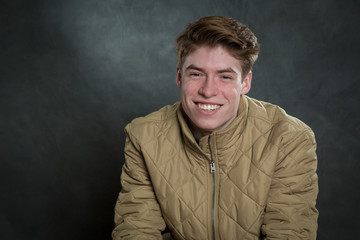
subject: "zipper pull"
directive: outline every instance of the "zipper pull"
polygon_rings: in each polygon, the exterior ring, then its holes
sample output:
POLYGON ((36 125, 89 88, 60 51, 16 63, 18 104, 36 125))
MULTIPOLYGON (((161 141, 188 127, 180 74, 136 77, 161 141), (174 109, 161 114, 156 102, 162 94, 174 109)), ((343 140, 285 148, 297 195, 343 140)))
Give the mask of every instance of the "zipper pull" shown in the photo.
POLYGON ((216 171, 215 165, 213 161, 211 161, 210 164, 210 171, 211 173, 215 173, 216 171))

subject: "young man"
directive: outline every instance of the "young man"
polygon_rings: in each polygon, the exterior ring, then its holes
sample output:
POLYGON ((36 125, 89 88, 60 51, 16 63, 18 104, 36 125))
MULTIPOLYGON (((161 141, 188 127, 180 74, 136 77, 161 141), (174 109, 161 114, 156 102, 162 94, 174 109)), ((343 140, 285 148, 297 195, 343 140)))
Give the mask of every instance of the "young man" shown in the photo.
POLYGON ((255 36, 246 26, 230 18, 216 16, 203 18, 189 25, 177 39, 176 48, 178 63, 176 75, 176 83, 181 92, 181 102, 163 108, 145 117, 136 119, 126 127, 125 163, 123 169, 121 179, 122 188, 115 209, 115 228, 112 235, 114 239, 161 239, 164 228, 168 229, 173 239, 316 239, 318 213, 315 206, 318 189, 316 170, 317 165, 316 146, 312 130, 299 120, 286 114, 284 110, 274 105, 247 97, 251 86, 252 74, 251 70, 259 51, 259 45, 255 36))

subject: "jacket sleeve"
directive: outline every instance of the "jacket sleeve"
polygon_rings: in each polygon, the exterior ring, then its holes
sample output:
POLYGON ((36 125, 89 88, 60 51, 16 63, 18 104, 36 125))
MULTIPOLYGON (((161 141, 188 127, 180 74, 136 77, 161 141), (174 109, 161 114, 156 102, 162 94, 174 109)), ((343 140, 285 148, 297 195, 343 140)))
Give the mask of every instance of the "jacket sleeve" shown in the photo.
POLYGON ((128 134, 126 139, 125 148, 125 162, 122 169, 121 180, 122 188, 115 207, 115 215, 114 217, 115 227, 112 233, 112 240, 127 239, 162 239, 161 235, 161 231, 165 229, 165 225, 151 182, 140 148, 136 143, 136 141, 132 141, 128 134))
POLYGON ((316 145, 313 133, 310 129, 306 131, 283 135, 279 149, 279 160, 276 165, 267 203, 264 216, 264 223, 262 227, 262 233, 265 239, 271 240, 276 239, 316 239, 317 224, 318 212, 315 207, 318 190, 318 181, 316 171, 317 166, 316 145))

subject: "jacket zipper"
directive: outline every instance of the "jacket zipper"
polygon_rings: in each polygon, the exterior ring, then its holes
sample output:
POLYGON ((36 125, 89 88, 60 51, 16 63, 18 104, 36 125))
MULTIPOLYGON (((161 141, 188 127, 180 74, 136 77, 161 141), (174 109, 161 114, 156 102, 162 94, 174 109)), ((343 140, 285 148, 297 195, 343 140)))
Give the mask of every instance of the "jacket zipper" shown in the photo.
POLYGON ((210 158, 203 152, 201 148, 197 145, 196 146, 200 152, 202 152, 209 161, 210 165, 210 173, 212 174, 213 184, 212 209, 212 230, 213 240, 215 240, 215 174, 216 170, 213 158, 211 144, 211 138, 209 135, 208 142, 210 154, 210 158))
POLYGON ((211 145, 211 137, 209 136, 208 140, 210 155, 210 160, 209 158, 210 164, 210 173, 212 174, 213 184, 213 191, 212 208, 212 230, 213 240, 215 240, 215 174, 216 170, 213 158, 212 150, 211 145))

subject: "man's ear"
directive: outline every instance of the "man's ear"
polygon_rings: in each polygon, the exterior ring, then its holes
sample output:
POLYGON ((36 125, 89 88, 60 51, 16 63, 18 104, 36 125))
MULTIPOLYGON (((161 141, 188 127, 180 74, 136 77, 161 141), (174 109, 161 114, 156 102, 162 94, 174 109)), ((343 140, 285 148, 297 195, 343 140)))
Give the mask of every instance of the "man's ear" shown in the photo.
POLYGON ((181 70, 180 70, 179 66, 177 66, 176 73, 176 83, 179 88, 181 88, 182 82, 181 70))
POLYGON ((252 72, 253 71, 249 71, 249 72, 243 80, 242 85, 241 95, 247 94, 250 90, 251 88, 252 72))

